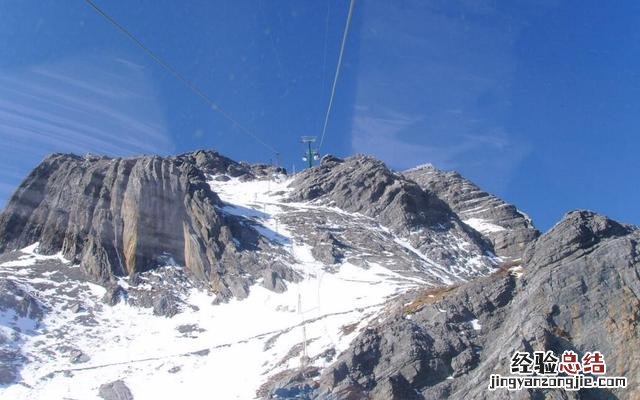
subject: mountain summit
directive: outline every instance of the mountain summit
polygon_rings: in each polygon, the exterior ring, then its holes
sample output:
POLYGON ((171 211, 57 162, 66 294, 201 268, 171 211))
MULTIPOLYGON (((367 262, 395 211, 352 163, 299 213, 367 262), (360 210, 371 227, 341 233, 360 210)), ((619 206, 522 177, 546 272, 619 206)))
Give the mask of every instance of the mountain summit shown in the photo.
MULTIPOLYGON (((546 350, 603 351, 614 374, 629 377, 630 387, 638 386, 637 354, 622 351, 622 343, 638 345, 639 230, 588 211, 572 211, 548 232, 540 235, 527 215, 454 172, 443 172, 429 165, 398 173, 370 156, 358 155, 342 159, 326 155, 320 164, 294 175, 272 165, 236 162, 214 151, 202 150, 168 157, 148 156, 124 158, 54 154, 45 158, 23 181, 0 216, 0 394, 9 398, 74 398, 135 399, 183 397, 197 398, 418 399, 443 398, 492 398, 486 388, 491 371, 506 368, 513 351, 546 350)), ((561 398, 556 391, 519 392, 519 398, 561 398)), ((627 391, 594 391, 585 396, 626 399, 627 391)), ((506 390, 496 398, 517 397, 506 390)))

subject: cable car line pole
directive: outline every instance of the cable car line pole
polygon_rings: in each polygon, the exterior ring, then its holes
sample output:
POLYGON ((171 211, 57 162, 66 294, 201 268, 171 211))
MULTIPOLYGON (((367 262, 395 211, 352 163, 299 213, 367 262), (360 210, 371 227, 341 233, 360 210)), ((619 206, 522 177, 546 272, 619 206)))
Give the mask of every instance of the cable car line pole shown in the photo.
POLYGON ((313 161, 319 159, 319 155, 317 151, 312 150, 311 143, 313 143, 317 140, 315 136, 302 136, 300 141, 304 144, 307 144, 307 149, 305 153, 302 158, 308 164, 308 168, 311 168, 313 165, 313 161))
POLYGON ((307 142, 308 146, 308 151, 307 155, 308 163, 308 167, 311 168, 312 166, 313 155, 311 147, 311 141, 307 142))

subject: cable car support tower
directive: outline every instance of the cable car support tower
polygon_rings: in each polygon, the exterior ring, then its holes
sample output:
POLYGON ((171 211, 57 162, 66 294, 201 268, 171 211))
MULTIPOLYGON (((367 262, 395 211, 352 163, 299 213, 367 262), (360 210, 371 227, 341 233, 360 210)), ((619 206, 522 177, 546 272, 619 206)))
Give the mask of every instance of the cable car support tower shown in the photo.
POLYGON ((311 168, 313 165, 313 161, 319 160, 319 152, 312 148, 312 143, 316 143, 316 136, 301 136, 301 142, 307 145, 307 149, 302 158, 308 164, 308 168, 311 168))

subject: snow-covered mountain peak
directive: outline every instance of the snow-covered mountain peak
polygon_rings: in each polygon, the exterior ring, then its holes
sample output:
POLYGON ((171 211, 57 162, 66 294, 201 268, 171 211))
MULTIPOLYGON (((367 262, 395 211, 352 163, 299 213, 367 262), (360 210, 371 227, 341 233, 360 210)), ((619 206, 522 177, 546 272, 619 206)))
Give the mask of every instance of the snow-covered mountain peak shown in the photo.
POLYGON ((5 361, 0 392, 12 398, 95 398, 116 391, 127 391, 135 398, 154 398, 189 394, 191 398, 209 398, 205 388, 214 385, 221 398, 245 399, 262 396, 280 378, 300 369, 312 374, 328 366, 363 330, 377 322, 392 299, 426 287, 455 286, 493 272, 499 260, 493 256, 491 244, 461 220, 441 198, 370 157, 326 158, 320 165, 291 177, 275 166, 238 163, 214 152, 201 151, 173 157, 145 157, 128 159, 49 157, 25 180, 0 218, 0 241, 5 251, 0 260, 0 281, 7 283, 7 293, 2 302, 2 352, 5 361), (39 312, 16 314, 16 303, 39 312))

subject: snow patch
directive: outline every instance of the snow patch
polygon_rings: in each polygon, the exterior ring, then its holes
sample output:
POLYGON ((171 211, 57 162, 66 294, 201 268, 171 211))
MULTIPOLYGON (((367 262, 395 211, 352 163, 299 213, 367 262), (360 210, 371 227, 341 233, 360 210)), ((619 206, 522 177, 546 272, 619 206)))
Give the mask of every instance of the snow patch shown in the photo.
POLYGON ((63 257, 62 252, 59 252, 53 255, 42 255, 37 253, 39 245, 39 241, 35 243, 19 250, 21 252, 25 254, 17 258, 17 260, 9 261, 0 264, 0 267, 24 267, 36 265, 38 261, 56 260, 67 264, 71 262, 63 257))
POLYGON ((474 319, 470 321, 471 326, 474 330, 479 331, 481 330, 481 325, 478 320, 479 319, 474 319))
POLYGON ((471 227, 475 230, 481 233, 491 233, 498 232, 506 230, 504 227, 494 224, 486 220, 479 218, 470 218, 462 221, 471 227))

